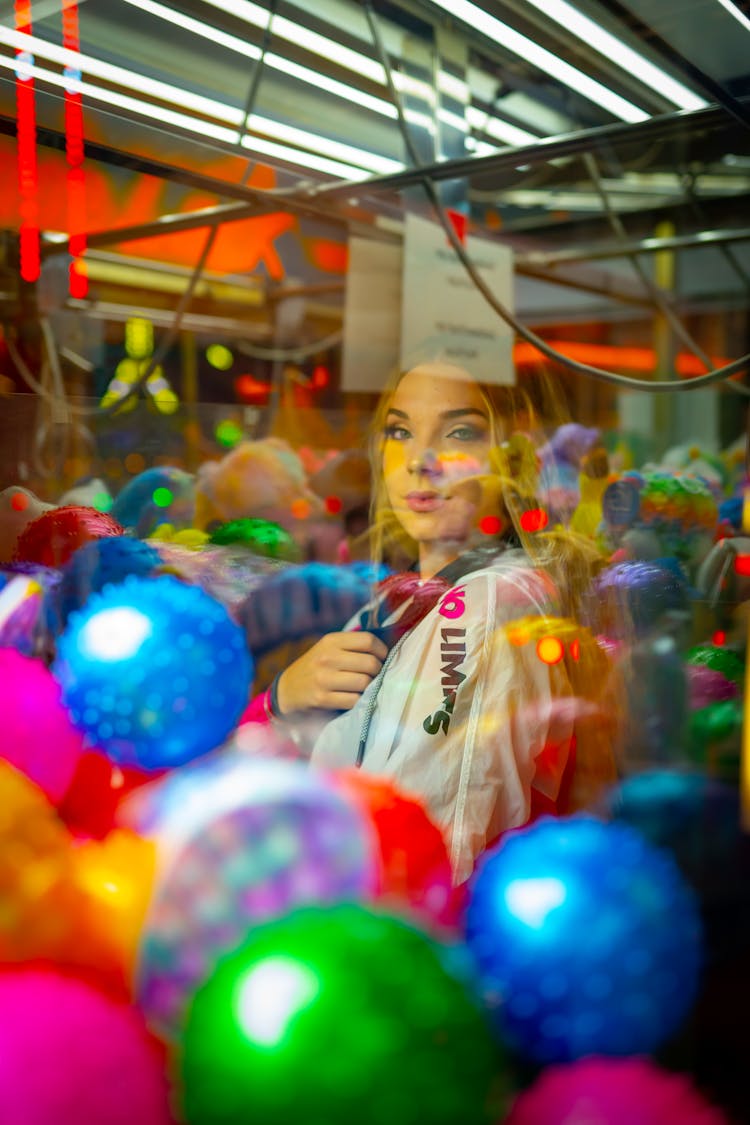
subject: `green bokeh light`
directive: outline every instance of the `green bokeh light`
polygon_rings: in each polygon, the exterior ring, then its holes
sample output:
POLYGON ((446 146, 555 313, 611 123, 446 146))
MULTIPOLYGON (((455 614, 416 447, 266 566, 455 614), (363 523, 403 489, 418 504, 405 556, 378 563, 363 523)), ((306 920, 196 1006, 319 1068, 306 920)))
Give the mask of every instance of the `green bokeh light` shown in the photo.
POLYGON ((190 1125, 245 1125, 249 1122, 298 1125, 485 1125, 501 1119, 505 1082, 502 1059, 482 1015, 464 984, 448 969, 448 951, 405 922, 351 904, 332 907, 304 909, 255 929, 246 946, 220 962, 212 978, 195 995, 184 1034, 181 1059, 185 1121, 190 1125))
POLYGON ((106 512, 112 508, 113 504, 113 499, 107 492, 99 492, 93 497, 92 506, 99 511, 106 512))
POLYGON ((165 508, 171 505, 174 499, 173 493, 167 487, 159 487, 154 490, 152 497, 153 503, 158 507, 165 508))
POLYGON ((219 422, 215 431, 215 436, 218 443, 225 447, 230 448, 237 444, 244 437, 244 432, 241 426, 236 422, 230 419, 226 419, 219 422))

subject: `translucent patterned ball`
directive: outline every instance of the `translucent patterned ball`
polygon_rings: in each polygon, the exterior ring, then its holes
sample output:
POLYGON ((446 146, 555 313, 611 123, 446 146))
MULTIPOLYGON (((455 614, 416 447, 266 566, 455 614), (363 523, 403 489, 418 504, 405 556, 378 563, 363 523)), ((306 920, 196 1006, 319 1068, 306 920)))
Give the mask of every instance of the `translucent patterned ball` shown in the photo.
POLYGON ((221 744, 234 728, 246 704, 252 676, 252 661, 241 631, 220 603, 202 590, 169 576, 152 579, 131 577, 92 596, 82 610, 73 614, 59 641, 54 671, 73 722, 117 763, 155 770, 183 764, 221 744))
POLYGON ((302 905, 368 899, 377 883, 377 856, 368 825, 351 803, 304 765, 279 761, 259 762, 226 753, 177 773, 134 798, 136 808, 135 827, 156 842, 159 859, 156 887, 142 937, 137 972, 137 996, 152 1025, 166 1036, 176 1036, 193 993, 211 973, 218 958, 240 945, 253 926, 302 905))
POLYGON ((445 951, 406 923, 350 904, 328 909, 304 909, 254 931, 245 946, 222 962, 193 1002, 183 1043, 182 1070, 184 1113, 188 1125, 245 1125, 250 1122, 297 1125, 483 1125, 498 1119, 501 1072, 495 1046, 479 1008, 446 966, 445 951))
POLYGON ((721 1110, 709 1104, 684 1076, 664 1071, 646 1059, 615 1059, 591 1058, 566 1066, 552 1067, 542 1073, 533 1086, 517 1098, 505 1125, 637 1125, 726 1125, 727 1120, 721 1110))
POLYGON ((696 997, 701 956, 701 927, 696 900, 670 856, 646 843, 635 830, 620 824, 606 824, 589 817, 578 816, 562 820, 547 818, 509 836, 483 859, 472 885, 467 915, 467 940, 478 966, 482 990, 504 1037, 520 1053, 541 1062, 562 1062, 593 1054, 613 1056, 652 1052, 677 1029, 696 997))

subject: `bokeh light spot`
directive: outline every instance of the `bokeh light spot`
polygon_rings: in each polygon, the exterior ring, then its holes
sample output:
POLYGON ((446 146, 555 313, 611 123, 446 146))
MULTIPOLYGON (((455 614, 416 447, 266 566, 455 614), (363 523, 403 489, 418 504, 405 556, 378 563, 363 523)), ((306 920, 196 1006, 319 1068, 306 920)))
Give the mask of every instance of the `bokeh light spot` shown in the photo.
POLYGON ((16 511, 24 511, 28 506, 29 502, 29 498, 27 494, 19 491, 13 494, 11 501, 11 507, 16 511))
POLYGON ((152 494, 152 500, 157 507, 167 508, 173 501, 174 497, 170 489, 163 487, 157 487, 152 494))
POLYGON ((124 460, 124 465, 127 472, 134 475, 138 474, 144 470, 146 466, 145 459, 141 453, 133 452, 127 455, 124 460))
POLYGON ((206 350, 206 358, 209 364, 216 369, 223 371, 227 371, 234 364, 234 356, 230 349, 224 345, 220 344, 212 344, 206 350))
POLYGON ((499 533, 502 527, 502 521, 498 516, 488 515, 482 518, 479 522, 479 528, 482 533, 486 535, 494 535, 499 533))
POLYGON ((520 518, 521 529, 526 532, 535 532, 544 529, 549 522, 547 513, 543 509, 535 508, 523 512, 520 518))
POLYGON ((325 500, 325 507, 327 512, 331 514, 337 514, 341 512, 343 506, 340 498, 336 496, 328 496, 325 500))
POLYGON ((311 509, 310 503, 304 499, 296 499, 291 503, 290 510, 293 518, 301 520, 307 519, 310 515, 311 509))
POLYGON ((554 636, 544 636, 538 641, 536 648, 539 659, 545 664, 552 665, 559 663, 563 658, 564 652, 564 648, 563 644, 559 638, 554 636))
POLYGON ((712 643, 717 646, 723 646, 726 642, 726 632, 723 630, 718 630, 713 633, 712 639, 712 643))
POLYGON ((106 492, 99 492, 94 497, 91 505, 99 511, 105 512, 110 510, 113 505, 113 498, 106 492))
POLYGON ((241 426, 235 421, 231 419, 224 419, 217 424, 215 434, 216 439, 219 444, 227 448, 232 448, 243 438, 244 432, 241 426))

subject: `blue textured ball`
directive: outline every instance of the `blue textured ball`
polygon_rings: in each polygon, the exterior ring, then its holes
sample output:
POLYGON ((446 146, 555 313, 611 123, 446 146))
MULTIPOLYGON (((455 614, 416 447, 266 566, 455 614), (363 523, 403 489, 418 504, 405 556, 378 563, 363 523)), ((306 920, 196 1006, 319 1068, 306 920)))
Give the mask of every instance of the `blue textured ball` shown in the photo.
POLYGON ((83 607, 91 595, 101 590, 107 585, 120 583, 131 574, 140 577, 151 576, 162 563, 159 553, 146 542, 126 536, 100 538, 85 544, 74 553, 62 569, 61 580, 56 592, 57 609, 61 628, 65 626, 71 613, 83 607))
POLYGON ((590 1055, 616 1056, 652 1052, 676 1030, 692 1005, 697 992, 701 954, 701 925, 696 900, 670 856, 650 846, 630 827, 578 816, 563 820, 545 818, 526 829, 510 835, 483 859, 473 883, 467 917, 467 942, 477 964, 481 988, 502 1033, 513 1049, 541 1063, 562 1062, 590 1055))
POLYGON ((54 669, 73 722, 117 763, 155 770, 180 765, 218 746, 231 734, 247 702, 252 675, 252 661, 241 630, 230 618, 224 606, 201 589, 168 576, 154 579, 131 577, 92 596, 84 609, 72 615, 59 643, 54 669))

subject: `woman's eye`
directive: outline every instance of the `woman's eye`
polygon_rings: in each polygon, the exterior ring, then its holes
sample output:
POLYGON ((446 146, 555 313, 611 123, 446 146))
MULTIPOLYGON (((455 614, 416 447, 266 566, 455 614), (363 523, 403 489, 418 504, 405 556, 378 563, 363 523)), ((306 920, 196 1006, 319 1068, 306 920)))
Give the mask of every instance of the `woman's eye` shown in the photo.
POLYGON ((408 430, 403 426, 396 424, 386 425, 384 432, 386 439, 401 441, 407 440, 411 436, 408 430))
POLYGON ((465 442, 482 440, 486 433, 476 427, 468 425, 462 425, 452 429, 448 434, 448 437, 465 442))

